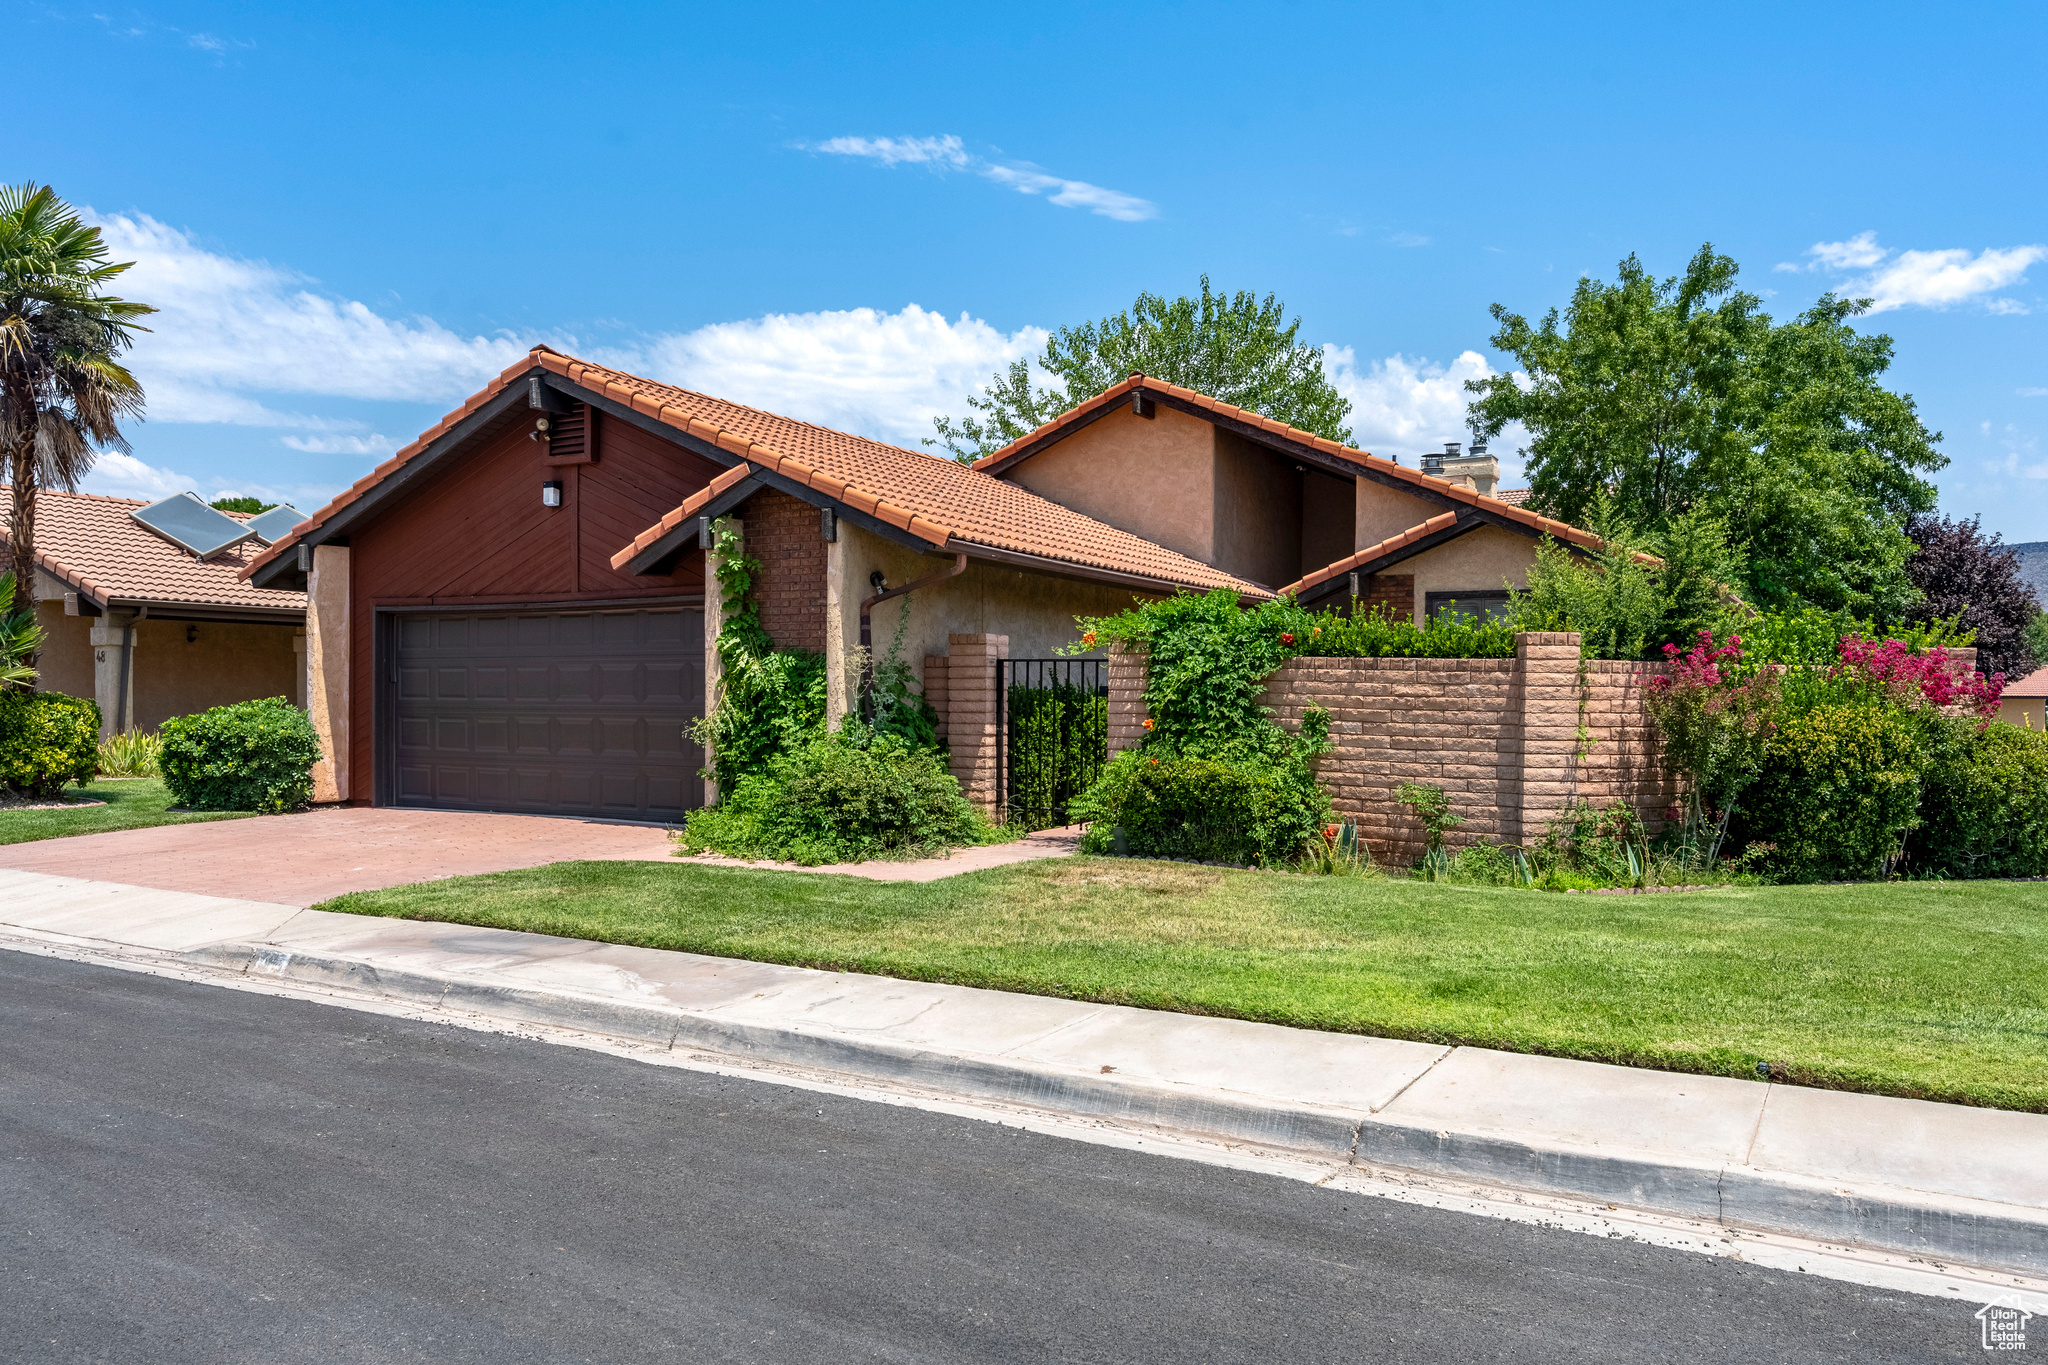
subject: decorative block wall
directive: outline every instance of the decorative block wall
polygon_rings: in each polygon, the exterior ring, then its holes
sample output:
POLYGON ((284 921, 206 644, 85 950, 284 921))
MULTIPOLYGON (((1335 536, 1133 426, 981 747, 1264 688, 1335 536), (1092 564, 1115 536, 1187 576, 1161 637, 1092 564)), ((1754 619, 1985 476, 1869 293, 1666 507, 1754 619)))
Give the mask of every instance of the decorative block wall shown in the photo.
MULTIPOLYGON (((1293 730, 1311 704, 1331 711, 1333 750, 1318 763, 1318 772, 1340 815, 1357 821, 1376 858, 1399 864, 1411 863, 1424 849, 1421 825, 1393 793, 1404 780, 1441 786, 1464 821, 1446 836, 1452 848, 1475 842, 1532 843, 1570 802, 1626 800, 1657 830, 1678 789, 1660 765, 1642 695, 1649 678, 1666 670, 1664 665, 1591 661, 1581 683, 1577 633, 1519 633, 1515 659, 1410 659, 1298 658, 1275 672, 1263 697, 1281 723, 1293 730), (1582 695, 1589 751, 1579 737, 1582 695)), ((1143 736, 1144 656, 1112 656, 1109 672, 1110 752, 1134 747, 1143 736)))

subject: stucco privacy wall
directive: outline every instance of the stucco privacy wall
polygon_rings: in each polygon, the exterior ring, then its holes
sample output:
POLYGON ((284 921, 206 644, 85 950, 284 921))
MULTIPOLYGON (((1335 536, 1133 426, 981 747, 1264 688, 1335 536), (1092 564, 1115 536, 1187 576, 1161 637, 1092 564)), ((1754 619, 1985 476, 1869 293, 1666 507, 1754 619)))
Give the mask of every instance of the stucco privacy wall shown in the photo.
MULTIPOLYGON (((1642 697, 1647 684, 1665 665, 1593 661, 1581 675, 1577 634, 1525 632, 1517 636, 1517 657, 1505 660, 1296 658, 1270 677, 1263 699, 1283 725, 1294 730, 1311 704, 1331 711, 1333 750, 1316 766, 1340 816, 1356 820, 1377 858, 1398 864, 1413 862, 1423 851, 1423 830, 1394 792, 1404 780, 1444 787, 1463 821, 1446 836, 1452 848, 1480 842, 1533 843, 1571 802, 1626 800, 1655 831, 1678 789, 1661 767, 1642 697)), ((1110 751, 1134 747, 1143 736, 1145 666, 1141 656, 1118 656, 1110 666, 1110 751)))

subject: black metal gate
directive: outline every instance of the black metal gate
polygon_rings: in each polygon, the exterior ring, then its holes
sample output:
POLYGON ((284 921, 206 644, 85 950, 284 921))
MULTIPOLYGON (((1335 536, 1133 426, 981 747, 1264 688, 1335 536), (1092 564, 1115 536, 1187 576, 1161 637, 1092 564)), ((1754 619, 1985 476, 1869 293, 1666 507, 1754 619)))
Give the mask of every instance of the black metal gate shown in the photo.
POLYGON ((997 660, 998 733, 1001 737, 999 802, 1010 824, 1037 830, 1069 824, 1068 802, 1094 782, 1107 758, 1107 686, 1106 661, 1084 659, 997 660))

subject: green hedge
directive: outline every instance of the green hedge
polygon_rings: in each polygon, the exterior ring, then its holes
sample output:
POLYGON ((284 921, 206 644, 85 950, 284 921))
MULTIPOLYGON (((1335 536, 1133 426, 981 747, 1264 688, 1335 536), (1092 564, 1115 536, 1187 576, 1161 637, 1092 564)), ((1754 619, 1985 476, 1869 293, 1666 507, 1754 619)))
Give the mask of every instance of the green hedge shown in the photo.
POLYGON ((166 785, 180 805, 197 810, 230 810, 281 813, 303 808, 312 800, 311 767, 322 756, 318 738, 306 714, 279 697, 220 706, 199 714, 171 719, 162 724, 159 766, 166 785))
POLYGON ((1138 749, 1118 755, 1086 797, 1074 804, 1074 815, 1092 821, 1083 850, 1245 865, 1284 866, 1295 864, 1331 817, 1331 805, 1304 762, 1269 766, 1172 756, 1155 756, 1138 749))
POLYGON ((1908 871, 1965 878, 2038 876, 2048 874, 2048 735, 2001 722, 1981 727, 1971 722, 1953 722, 1937 741, 1923 786, 1920 824, 1908 838, 1908 871))
POLYGON ((0 785, 23 795, 44 798, 57 796, 68 782, 87 783, 97 773, 101 712, 94 701, 50 692, 27 692, 11 689, 0 691, 0 785))
POLYGON ((812 865, 931 853, 982 842, 989 832, 985 819, 963 797, 942 756, 892 735, 875 735, 857 721, 770 758, 764 772, 744 776, 717 806, 691 812, 682 838, 686 847, 746 858, 771 858, 812 865))
POLYGON ((1761 842, 1775 847, 1761 862, 1776 873, 1797 880, 1861 879, 1884 876, 1916 820, 1928 758, 1923 735, 1903 711, 1878 701, 1820 705, 1788 717, 1770 740, 1760 775, 1741 798, 1735 830, 1739 846, 1761 842))

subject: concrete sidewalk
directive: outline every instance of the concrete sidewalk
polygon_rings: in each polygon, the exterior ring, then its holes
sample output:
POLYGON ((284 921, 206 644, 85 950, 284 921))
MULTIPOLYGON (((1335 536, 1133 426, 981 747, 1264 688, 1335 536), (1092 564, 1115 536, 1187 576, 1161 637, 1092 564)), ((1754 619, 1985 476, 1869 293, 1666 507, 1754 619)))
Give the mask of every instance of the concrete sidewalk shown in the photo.
POLYGON ((577 1029, 677 1049, 773 1062, 1307 1153, 1369 1167, 1454 1177, 2030 1276, 2048 1271, 2048 1117, 1347 1035, 442 924, 371 918, 16 871, 0 871, 0 923, 19 936, 60 938, 232 972, 317 984, 449 1011, 577 1029))

